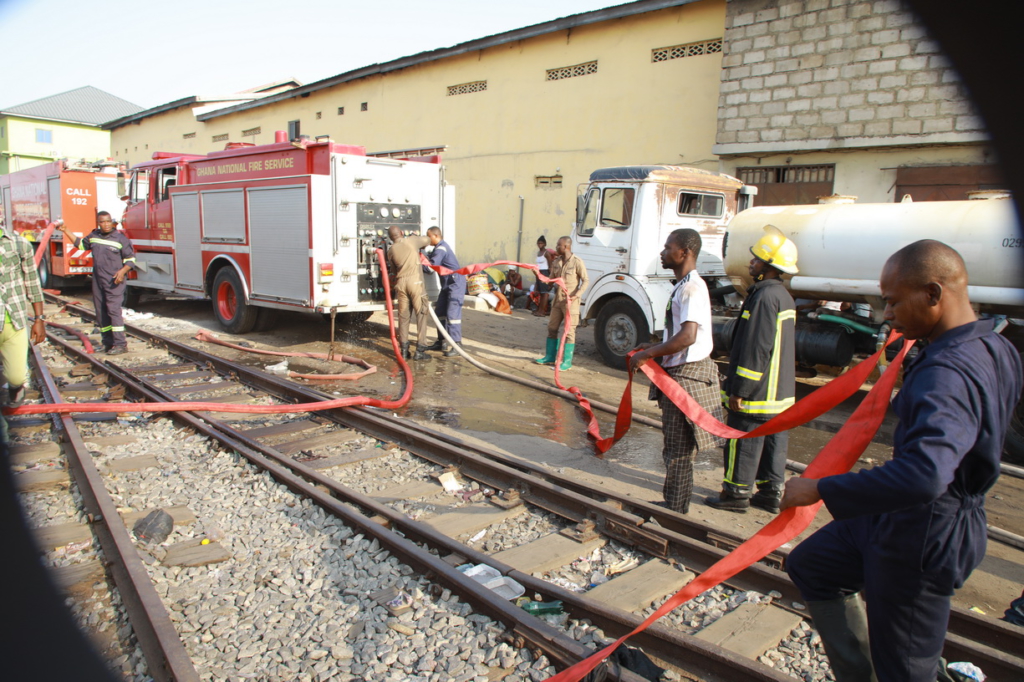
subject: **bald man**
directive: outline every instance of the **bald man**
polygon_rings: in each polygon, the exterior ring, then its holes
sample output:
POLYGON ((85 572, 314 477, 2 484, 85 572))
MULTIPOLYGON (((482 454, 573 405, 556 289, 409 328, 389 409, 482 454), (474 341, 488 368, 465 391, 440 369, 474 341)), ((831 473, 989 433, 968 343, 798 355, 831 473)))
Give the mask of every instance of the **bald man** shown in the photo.
POLYGON ((968 299, 966 266, 958 253, 941 242, 923 239, 900 250, 886 262, 879 281, 887 320, 908 338, 928 342, 905 370, 902 388, 891 404, 899 419, 891 461, 870 469, 817 479, 789 479, 781 505, 782 509, 823 500, 834 520, 797 546, 789 556, 786 568, 808 604, 838 682, 862 680, 935 682, 947 624, 951 597, 984 557, 987 536, 984 496, 998 478, 1003 439, 1022 389, 1020 355, 1007 340, 994 331, 994 321, 977 319, 968 299), (862 590, 868 606, 866 616, 860 594, 862 590))

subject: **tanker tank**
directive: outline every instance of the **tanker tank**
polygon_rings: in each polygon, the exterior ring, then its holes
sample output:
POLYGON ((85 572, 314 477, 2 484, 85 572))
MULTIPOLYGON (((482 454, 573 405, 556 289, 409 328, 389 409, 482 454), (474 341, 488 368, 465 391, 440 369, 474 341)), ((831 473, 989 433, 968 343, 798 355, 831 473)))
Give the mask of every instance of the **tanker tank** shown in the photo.
POLYGON ((969 275, 969 295, 980 311, 1024 317, 1024 237, 1010 198, 980 200, 865 204, 827 204, 754 207, 741 212, 729 223, 725 248, 725 269, 732 283, 743 293, 752 283, 747 267, 751 257, 750 247, 763 235, 764 225, 774 225, 797 245, 799 273, 785 280, 794 297, 837 301, 868 302, 878 314, 882 308, 878 279, 885 261, 897 250, 920 239, 938 239, 955 249, 964 257, 969 275))

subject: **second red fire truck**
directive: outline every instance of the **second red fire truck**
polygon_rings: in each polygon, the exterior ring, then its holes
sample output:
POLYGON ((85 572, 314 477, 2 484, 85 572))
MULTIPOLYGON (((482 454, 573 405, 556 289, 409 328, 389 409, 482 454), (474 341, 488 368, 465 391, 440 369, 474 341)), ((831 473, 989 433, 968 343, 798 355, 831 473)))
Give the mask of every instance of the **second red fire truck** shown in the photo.
POLYGON ((384 307, 383 284, 375 250, 384 240, 389 226, 398 225, 405 233, 423 234, 431 225, 441 227, 447 238, 454 238, 454 188, 446 184, 439 156, 392 158, 368 156, 364 148, 337 144, 327 139, 289 141, 279 132, 274 143, 260 146, 229 144, 227 149, 202 156, 155 152, 152 160, 132 167, 123 190, 129 200, 122 225, 137 249, 137 278, 129 281, 130 291, 158 291, 212 299, 214 313, 223 327, 234 334, 271 326, 278 310, 304 310, 363 319, 384 307))

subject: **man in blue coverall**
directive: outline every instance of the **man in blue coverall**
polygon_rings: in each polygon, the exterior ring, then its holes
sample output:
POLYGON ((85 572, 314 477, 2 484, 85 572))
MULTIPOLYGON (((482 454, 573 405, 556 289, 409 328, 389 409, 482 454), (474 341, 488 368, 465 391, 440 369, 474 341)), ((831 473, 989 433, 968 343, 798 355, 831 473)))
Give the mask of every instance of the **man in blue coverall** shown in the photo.
POLYGON ((939 241, 921 240, 901 249, 886 262, 879 281, 886 317, 896 331, 928 343, 905 369, 902 388, 892 403, 899 420, 894 436, 893 459, 878 467, 819 479, 795 478, 788 480, 780 508, 811 504, 822 499, 835 520, 798 545, 790 554, 786 568, 804 597, 827 652, 837 681, 860 680, 935 682, 953 595, 984 557, 987 537, 984 496, 998 478, 1004 436, 1022 389, 1020 356, 1009 341, 994 331, 993 320, 978 320, 967 297, 967 272, 960 254, 939 241), (860 595, 863 589, 867 605, 866 617, 860 595))
POLYGON ((122 232, 117 231, 110 214, 101 210, 97 215, 97 228, 83 238, 76 237, 65 223, 60 228, 65 235, 78 249, 92 250, 93 258, 92 289, 97 324, 100 328, 103 348, 109 354, 114 355, 128 352, 121 306, 126 286, 126 276, 135 263, 135 252, 130 239, 122 232))
MULTIPOLYGON (((443 320, 444 328, 454 343, 459 344, 462 340, 462 317, 461 313, 466 289, 466 276, 459 274, 440 275, 441 291, 435 304, 435 313, 439 320, 443 320)), ((453 248, 442 239, 442 231, 435 226, 428 229, 427 236, 434 249, 428 257, 432 265, 445 267, 451 270, 458 270, 460 266, 453 248)), ((439 335, 435 343, 424 350, 431 351, 443 351, 446 357, 458 356, 458 351, 453 347, 449 347, 439 335)))

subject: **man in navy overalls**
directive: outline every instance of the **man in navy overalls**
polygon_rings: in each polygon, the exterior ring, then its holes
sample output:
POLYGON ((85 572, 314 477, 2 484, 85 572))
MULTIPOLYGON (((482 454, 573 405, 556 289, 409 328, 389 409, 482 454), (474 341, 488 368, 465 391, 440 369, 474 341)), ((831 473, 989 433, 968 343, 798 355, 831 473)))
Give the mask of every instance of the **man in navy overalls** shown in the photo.
POLYGON ((891 405, 900 419, 894 436, 893 460, 870 469, 817 479, 796 478, 788 480, 781 508, 823 501, 835 520, 798 545, 789 556, 786 568, 806 601, 829 657, 837 681, 860 680, 935 682, 947 626, 951 597, 984 557, 987 537, 984 496, 998 478, 1004 437, 1022 388, 1020 355, 1007 339, 995 332, 993 320, 978 321, 967 296, 967 272, 960 254, 939 241, 923 240, 902 248, 887 261, 879 281, 887 319, 896 331, 928 343, 905 371, 903 386, 891 405))
POLYGON ((67 224, 62 224, 60 228, 77 249, 92 250, 93 258, 92 288, 97 324, 100 328, 103 348, 109 354, 120 354, 128 351, 121 305, 124 297, 127 274, 133 269, 136 258, 132 243, 124 233, 115 229, 115 224, 108 212, 100 210, 97 214, 97 228, 83 238, 79 238, 71 232, 67 224))
MULTIPOLYGON (((455 344, 460 344, 462 340, 462 317, 461 313, 466 289, 466 277, 461 274, 440 275, 441 291, 435 304, 435 313, 439 319, 443 321, 445 330, 455 344)), ((443 240, 441 230, 436 226, 428 229, 427 236, 434 248, 429 257, 432 265, 445 267, 450 270, 458 270, 460 266, 453 248, 443 240)), ((459 351, 446 345, 440 335, 433 345, 424 350, 443 350, 445 356, 450 357, 457 355, 459 351)))

